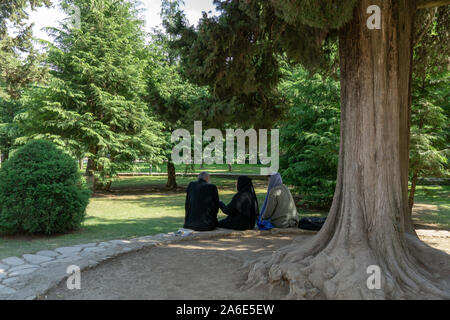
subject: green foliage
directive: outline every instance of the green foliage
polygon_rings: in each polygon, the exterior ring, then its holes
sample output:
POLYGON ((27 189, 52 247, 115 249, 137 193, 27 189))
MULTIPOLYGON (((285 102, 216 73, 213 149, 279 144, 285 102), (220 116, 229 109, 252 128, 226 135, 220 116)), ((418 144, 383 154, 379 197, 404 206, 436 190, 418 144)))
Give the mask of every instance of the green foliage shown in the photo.
POLYGON ((421 79, 429 79, 433 76, 438 76, 447 70, 448 66, 448 58, 450 55, 450 41, 448 41, 450 34, 450 6, 439 7, 426 10, 419 10, 417 13, 415 27, 415 42, 413 68, 413 75, 416 80, 421 79))
POLYGON ((291 24, 302 24, 312 27, 321 28, 338 29, 353 18, 353 13, 357 0, 298 0, 294 1, 276 0, 272 0, 273 5, 276 9, 277 14, 281 16, 286 21, 291 24))
MULTIPOLYGON (((268 40, 267 30, 270 26, 259 27, 260 20, 267 16, 273 15, 273 8, 263 5, 266 10, 261 12, 261 16, 252 16, 240 7, 240 1, 229 1, 225 2, 215 1, 221 13, 220 17, 209 17, 205 14, 200 23, 198 29, 188 25, 181 11, 174 15, 170 24, 165 24, 167 32, 171 35, 171 47, 179 53, 182 70, 182 74, 194 83, 200 86, 209 86, 213 95, 224 102, 223 106, 218 104, 220 108, 225 107, 222 112, 225 116, 226 122, 250 126, 263 127, 267 128, 273 125, 274 121, 282 116, 285 110, 279 98, 276 86, 280 77, 277 44, 268 40)), ((282 24, 272 27, 274 33, 280 30, 282 24)))
POLYGON ((413 98, 411 124, 410 165, 410 173, 411 179, 415 179, 425 177, 438 177, 449 176, 447 164, 447 159, 449 151, 448 129, 449 125, 449 121, 446 115, 450 109, 450 88, 449 83, 450 79, 448 73, 441 79, 437 78, 430 80, 424 80, 419 83, 415 82, 413 93, 413 98))
POLYGON ((144 99, 146 92, 145 70, 147 63, 145 56, 145 35, 142 30, 143 22, 139 19, 135 3, 124 0, 107 0, 99 2, 87 0, 67 0, 62 2, 65 9, 70 3, 79 6, 81 13, 81 29, 70 29, 66 26, 51 31, 57 36, 56 45, 50 48, 48 61, 51 66, 53 77, 48 87, 36 90, 33 94, 34 98, 24 122, 28 135, 34 138, 50 139, 67 149, 78 158, 88 156, 92 163, 91 170, 95 180, 94 189, 107 189, 118 172, 132 167, 134 160, 143 159, 150 161, 159 161, 161 138, 159 133, 162 125, 152 116, 144 99))
POLYGON ((2 0, 0 6, 0 82, 5 82, 6 86, 0 86, 0 97, 10 96, 15 99, 19 99, 22 90, 30 83, 41 80, 46 74, 46 70, 40 65, 44 57, 34 49, 32 41, 32 25, 27 24, 26 21, 28 16, 24 9, 30 6, 33 10, 37 7, 44 5, 49 6, 50 0, 2 0), (14 29, 14 33, 8 32, 14 29))
POLYGON ((46 68, 41 65, 44 56, 36 51, 33 46, 32 35, 32 26, 26 22, 28 16, 24 9, 29 5, 32 10, 42 5, 50 6, 50 1, 46 0, 3 0, 0 5, 0 157, 3 161, 8 158, 11 151, 15 145, 15 139, 21 136, 21 131, 14 121, 15 117, 23 110, 23 103, 21 99, 23 91, 29 84, 43 80, 47 74, 46 68))
POLYGON ((287 71, 287 79, 280 84, 280 91, 283 92, 290 107, 286 122, 282 122, 281 135, 281 148, 280 171, 285 182, 294 186, 294 192, 300 196, 302 205, 313 207, 328 207, 331 203, 335 188, 339 149, 340 113, 340 89, 339 82, 331 79, 325 79, 318 75, 309 77, 307 72, 302 67, 287 71))
POLYGON ((0 98, 0 152, 3 156, 4 159, 8 159, 9 154, 15 146, 15 140, 22 136, 22 132, 16 122, 14 121, 17 115, 24 111, 23 101, 19 100, 5 99, 0 98))
POLYGON ((209 85, 217 97, 222 100, 236 99, 236 115, 243 111, 249 111, 244 117, 234 117, 238 119, 248 119, 260 127, 269 127, 285 114, 284 104, 280 101, 277 86, 281 79, 280 60, 285 58, 294 63, 302 63, 309 71, 326 70, 335 70, 337 33, 335 28, 350 19, 355 0, 339 1, 271 1, 261 0, 239 1, 221 1, 215 0, 215 4, 220 15, 211 17, 205 14, 198 27, 188 26, 182 14, 166 28, 174 38, 171 45, 179 51, 184 74, 193 82, 200 85, 209 85))
POLYGON ((30 142, 18 150, 14 154, 4 165, 0 171, 0 232, 10 234, 25 233, 36 234, 34 233, 53 234, 78 229, 84 219, 87 205, 89 201, 90 192, 86 187, 74 159, 57 148, 51 142, 35 140, 30 142))
POLYGON ((410 139, 410 164, 409 173, 411 184, 409 195, 409 205, 411 210, 413 206, 416 187, 418 180, 425 177, 449 177, 448 161, 450 128, 448 120, 450 116, 450 91, 448 67, 448 57, 450 53, 450 44, 447 40, 450 34, 450 6, 417 11, 416 19, 413 70, 412 107, 410 139))

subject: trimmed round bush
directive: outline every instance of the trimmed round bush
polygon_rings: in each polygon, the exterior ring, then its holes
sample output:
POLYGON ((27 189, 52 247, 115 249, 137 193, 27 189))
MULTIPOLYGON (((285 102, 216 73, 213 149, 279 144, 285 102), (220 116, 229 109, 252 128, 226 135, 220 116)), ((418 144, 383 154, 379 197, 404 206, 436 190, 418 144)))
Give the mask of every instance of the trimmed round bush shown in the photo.
POLYGON ((65 232, 78 229, 85 218, 87 205, 89 201, 90 193, 74 159, 55 146, 52 142, 41 140, 33 140, 15 152, 9 160, 4 163, 0 171, 0 233, 7 234, 52 234, 65 232))

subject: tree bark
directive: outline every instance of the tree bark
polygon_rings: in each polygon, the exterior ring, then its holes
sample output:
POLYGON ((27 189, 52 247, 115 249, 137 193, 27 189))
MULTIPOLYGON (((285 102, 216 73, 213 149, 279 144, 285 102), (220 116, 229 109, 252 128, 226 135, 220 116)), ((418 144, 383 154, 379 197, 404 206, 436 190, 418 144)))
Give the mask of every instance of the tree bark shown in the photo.
POLYGON ((168 176, 167 189, 176 189, 177 187, 176 176, 176 172, 174 163, 170 160, 167 162, 168 176))
POLYGON ((419 0, 417 6, 418 9, 425 9, 442 6, 450 5, 450 0, 419 0))
POLYGON ((415 9, 413 0, 360 0, 358 4, 352 21, 342 28, 339 35, 341 84, 341 140, 337 184, 332 207, 325 225, 319 233, 302 246, 294 245, 282 249, 270 257, 261 258, 247 265, 249 269, 247 286, 274 285, 289 288, 289 296, 296 298, 355 299, 450 298, 450 272, 449 255, 426 246, 418 238, 413 229, 408 206, 409 123, 410 118, 413 29, 415 9), (369 30, 365 24, 369 16, 366 11, 369 6, 375 4, 381 8, 382 29, 369 30), (381 289, 372 291, 368 286, 368 266, 377 265, 381 271, 381 289))

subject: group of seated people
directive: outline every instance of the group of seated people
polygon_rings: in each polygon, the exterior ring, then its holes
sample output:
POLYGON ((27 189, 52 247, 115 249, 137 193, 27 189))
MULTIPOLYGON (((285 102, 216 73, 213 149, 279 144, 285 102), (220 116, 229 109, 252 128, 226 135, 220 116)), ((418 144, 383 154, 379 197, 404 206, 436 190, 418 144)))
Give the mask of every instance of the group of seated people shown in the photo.
POLYGON ((219 200, 218 190, 216 186, 210 183, 210 175, 206 172, 202 172, 199 176, 197 181, 190 183, 187 189, 187 193, 185 205, 185 221, 184 228, 191 229, 197 231, 209 231, 217 228, 221 228, 237 230, 247 230, 255 228, 255 224, 262 230, 267 230, 273 228, 284 228, 297 227, 299 222, 296 208, 294 200, 288 188, 283 184, 282 179, 279 173, 269 176, 269 182, 267 194, 263 205, 260 211, 252 180, 247 176, 239 176, 237 183, 237 192, 228 205, 219 200), (220 208, 227 217, 219 222, 217 216, 220 208))

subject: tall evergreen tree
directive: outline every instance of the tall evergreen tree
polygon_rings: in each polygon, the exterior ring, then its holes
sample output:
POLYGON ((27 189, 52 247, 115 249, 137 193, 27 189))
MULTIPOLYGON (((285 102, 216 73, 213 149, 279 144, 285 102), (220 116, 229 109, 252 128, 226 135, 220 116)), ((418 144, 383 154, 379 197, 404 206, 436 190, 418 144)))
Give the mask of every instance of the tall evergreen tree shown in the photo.
POLYGON ((414 18, 419 9, 450 4, 448 0, 435 1, 387 0, 275 0, 217 1, 220 17, 205 17, 197 29, 181 25, 174 31, 182 37, 176 43, 184 48, 182 60, 190 78, 197 82, 214 86, 217 96, 236 95, 242 93, 271 92, 280 79, 278 56, 284 54, 293 62, 298 62, 311 70, 328 69, 335 65, 335 57, 329 45, 338 41, 341 88, 341 133, 339 162, 334 200, 326 223, 317 236, 302 246, 290 247, 270 257, 262 258, 249 265, 248 285, 287 283, 293 297, 352 298, 375 298, 382 299, 430 297, 435 298, 449 298, 450 285, 448 277, 443 276, 450 272, 447 254, 424 246, 414 231, 408 206, 409 139, 414 28, 414 18), (381 290, 370 290, 367 284, 367 267, 375 265, 381 269, 381 290))
POLYGON ((449 143, 444 130, 449 126, 449 119, 447 119, 444 108, 450 109, 450 91, 449 80, 448 75, 442 79, 434 78, 420 82, 423 87, 416 87, 413 93, 413 98, 411 124, 410 174, 411 186, 409 194, 409 208, 412 214, 414 202, 414 197, 418 180, 425 177, 444 177, 449 175, 449 171, 447 165, 447 158, 449 150, 449 143))
POLYGON ((90 170, 94 178, 94 190, 108 190, 114 177, 119 171, 130 168, 134 160, 155 158, 159 157, 161 140, 159 136, 161 125, 150 116, 144 98, 146 85, 144 75, 146 65, 145 52, 145 36, 142 30, 143 26, 134 3, 126 0, 105 0, 101 1, 81 0, 64 0, 61 5, 65 10, 74 5, 80 8, 81 22, 79 29, 63 25, 61 29, 53 29, 57 43, 50 48, 48 60, 51 66, 53 76, 50 86, 37 92, 26 122, 28 133, 35 138, 48 138, 72 151, 75 156, 88 156, 91 163, 90 170))
MULTIPOLYGON (((164 122, 164 132, 166 136, 166 142, 165 147, 167 160, 168 178, 167 188, 177 188, 175 166, 171 159, 171 153, 173 146, 171 142, 171 134, 175 129, 184 128, 193 131, 194 121, 202 121, 204 127, 225 128, 235 117, 233 111, 236 106, 240 106, 240 102, 233 98, 226 100, 217 99, 212 93, 208 86, 195 84, 187 79, 180 65, 180 51, 170 44, 178 38, 169 31, 175 29, 180 21, 187 22, 187 18, 181 10, 182 0, 162 0, 161 15, 164 31, 156 29, 152 42, 148 47, 148 64, 146 69, 148 90, 147 99, 148 103, 157 114, 159 119, 164 122)), ((246 117, 241 117, 239 121, 244 122, 246 117)))
POLYGON ((449 171, 447 166, 449 147, 448 133, 445 129, 449 127, 450 97, 450 76, 448 70, 448 58, 450 54, 450 44, 448 40, 450 36, 450 6, 422 10, 418 12, 415 30, 415 42, 413 68, 413 82, 411 129, 410 172, 411 187, 409 193, 409 207, 411 214, 414 203, 414 197, 418 180, 427 176, 438 177, 449 176, 449 171))
POLYGON ((43 5, 49 6, 51 4, 49 0, 3 0, 0 4, 0 163, 8 159, 10 152, 13 148, 15 139, 20 136, 20 130, 14 122, 14 118, 23 110, 20 100, 23 91, 29 84, 40 81, 45 78, 46 70, 41 64, 45 55, 39 53, 34 47, 32 36, 32 29, 33 25, 27 22, 28 15, 26 12, 27 7, 32 10, 43 5))
POLYGON ((41 68, 40 64, 42 57, 33 46, 32 37, 32 29, 33 25, 27 23, 27 16, 26 10, 28 6, 33 10, 38 7, 43 5, 50 6, 50 0, 3 0, 0 5, 0 84, 0 97, 5 97, 5 93, 9 96, 15 99, 19 99, 21 90, 29 84, 42 78, 45 73, 45 69, 41 68))
POLYGON ((280 122, 281 131, 280 138, 280 171, 283 176, 283 181, 290 185, 294 186, 294 191, 301 199, 300 203, 304 206, 326 208, 330 207, 336 184, 336 175, 339 151, 340 103, 340 91, 339 82, 331 78, 326 78, 318 74, 311 76, 301 67, 286 68, 287 78, 280 83, 280 91, 290 108, 286 120, 280 122))

